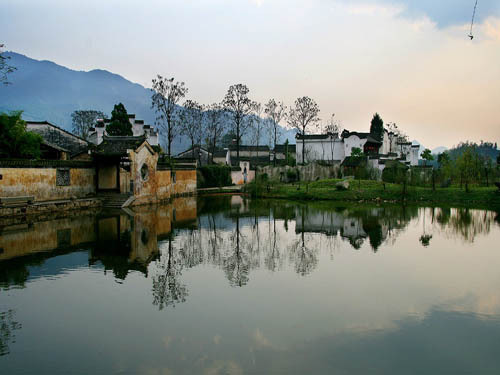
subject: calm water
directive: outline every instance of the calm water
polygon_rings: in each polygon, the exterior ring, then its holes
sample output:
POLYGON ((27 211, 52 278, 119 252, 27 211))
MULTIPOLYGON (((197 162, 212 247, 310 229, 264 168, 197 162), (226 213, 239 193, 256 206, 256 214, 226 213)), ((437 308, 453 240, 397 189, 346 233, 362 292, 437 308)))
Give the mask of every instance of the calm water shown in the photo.
POLYGON ((435 208, 334 206, 324 203, 303 204, 271 201, 255 202, 236 197, 181 199, 151 212, 151 208, 119 213, 102 212, 30 223, 0 220, 0 374, 432 374, 500 374, 500 229, 498 213, 491 211, 435 208))

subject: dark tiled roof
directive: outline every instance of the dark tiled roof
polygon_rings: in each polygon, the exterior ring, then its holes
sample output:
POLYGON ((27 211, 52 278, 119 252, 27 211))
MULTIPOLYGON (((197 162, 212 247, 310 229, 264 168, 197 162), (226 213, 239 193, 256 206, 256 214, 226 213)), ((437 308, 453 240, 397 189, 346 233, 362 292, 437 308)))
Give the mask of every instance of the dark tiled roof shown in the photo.
MULTIPOLYGON (((239 150, 242 151, 269 151, 269 147, 267 146, 261 146, 243 145, 239 145, 239 150)), ((231 151, 235 151, 237 150, 237 146, 235 145, 230 145, 229 148, 231 151)))
POLYGON ((131 136, 107 136, 105 135, 101 144, 98 145, 96 149, 96 154, 100 155, 111 156, 119 156, 126 155, 128 150, 132 149, 133 150, 137 149, 146 139, 146 137, 142 136, 135 137, 131 136))
POLYGON ((383 143, 373 137, 370 133, 360 132, 352 132, 345 130, 342 134, 342 138, 349 138, 349 137, 354 135, 361 139, 367 139, 367 141, 371 143, 381 144, 383 143))
POLYGON ((135 120, 134 123, 137 124, 144 124, 144 120, 135 120))
MULTIPOLYGON (((274 150, 275 152, 284 153, 286 152, 286 145, 284 144, 277 144, 274 150)), ((294 144, 289 144, 288 147, 288 152, 291 153, 296 153, 296 145, 294 144)))
POLYGON ((227 150, 218 150, 214 152, 214 157, 220 158, 223 157, 225 158, 227 155, 227 150))
POLYGON ((296 139, 303 140, 301 139, 310 140, 316 140, 327 139, 331 136, 328 134, 317 134, 303 135, 299 133, 296 134, 296 139))
POLYGON ((253 167, 257 165, 265 165, 270 163, 270 159, 268 156, 250 157, 241 157, 241 155, 239 159, 235 157, 231 159, 231 165, 234 166, 239 166, 239 162, 242 161, 250 162, 251 167, 253 167))

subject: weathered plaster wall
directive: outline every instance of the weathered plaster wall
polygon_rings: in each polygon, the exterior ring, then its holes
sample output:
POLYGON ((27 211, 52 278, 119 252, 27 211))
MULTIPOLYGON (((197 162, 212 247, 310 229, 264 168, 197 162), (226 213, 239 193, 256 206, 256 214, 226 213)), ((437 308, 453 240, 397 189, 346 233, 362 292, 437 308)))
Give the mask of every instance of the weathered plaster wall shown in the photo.
POLYGON ((74 197, 79 198, 83 198, 95 194, 95 169, 91 168, 70 168, 70 186, 56 186, 56 180, 57 168, 0 168, 0 174, 2 177, 0 180, 0 196, 5 197, 28 196, 34 196, 36 201, 45 201, 67 199, 74 197))
POLYGON ((170 199, 171 189, 171 174, 170 170, 157 170, 156 172, 157 184, 157 196, 158 200, 162 201, 170 199))
POLYGON ((120 193, 125 194, 131 193, 130 192, 130 185, 131 175, 130 171, 126 171, 125 169, 121 168, 120 169, 120 193))
POLYGON ((117 168, 114 164, 109 166, 100 166, 98 170, 98 179, 99 189, 116 189, 117 179, 117 168))
POLYGON ((192 194, 196 192, 197 184, 196 170, 176 170, 175 173, 176 174, 175 183, 172 178, 171 191, 171 197, 175 197, 181 195, 192 194))
MULTIPOLYGON (((240 169, 240 171, 231 171, 231 177, 232 183, 236 185, 240 185, 244 184, 244 180, 243 173, 240 169)), ((255 177, 255 171, 253 170, 249 170, 251 171, 247 171, 247 183, 252 182, 255 177)))
POLYGON ((157 202, 157 183, 156 168, 158 159, 158 155, 155 153, 151 153, 150 149, 144 145, 135 151, 131 151, 129 155, 131 162, 131 178, 134 182, 134 195, 136 199, 134 204, 145 204, 157 202), (147 175, 144 179, 141 171, 144 165, 147 167, 147 175))

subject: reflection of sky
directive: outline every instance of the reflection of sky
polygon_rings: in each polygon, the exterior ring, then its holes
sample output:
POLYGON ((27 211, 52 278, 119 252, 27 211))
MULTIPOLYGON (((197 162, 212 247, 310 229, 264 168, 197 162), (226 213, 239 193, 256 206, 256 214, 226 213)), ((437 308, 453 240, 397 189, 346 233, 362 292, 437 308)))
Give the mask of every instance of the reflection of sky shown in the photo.
MULTIPOLYGON (((66 272, 58 279, 41 278, 31 281, 24 290, 12 290, 0 295, 0 303, 16 310, 16 318, 24 327, 16 332, 17 342, 10 345, 11 355, 0 358, 0 365, 9 372, 29 354, 31 365, 48 373, 55 369, 70 370, 77 366, 82 374, 93 372, 163 374, 170 370, 176 373, 273 373, 368 373, 424 373, 430 364, 434 371, 445 370, 449 372, 499 370, 500 362, 495 348, 500 336, 499 252, 496 245, 500 239, 500 228, 494 223, 487 234, 476 235, 474 241, 465 241, 436 225, 429 209, 424 222, 421 209, 420 216, 412 218, 404 230, 399 231, 395 241, 384 241, 375 254, 367 240, 356 251, 346 240, 317 233, 304 233, 304 242, 318 259, 316 267, 304 277, 295 272, 296 255, 291 250, 302 237, 293 220, 288 222, 288 231, 283 220, 276 220, 276 242, 282 258, 278 272, 269 271, 265 260, 273 249, 275 221, 260 218, 258 232, 250 216, 240 221, 242 249, 252 260, 248 283, 243 287, 230 287, 220 265, 202 261, 192 268, 184 268, 180 277, 189 290, 187 301, 161 311, 151 304, 151 281, 166 254, 168 242, 159 243, 162 259, 151 264, 148 278, 137 272, 130 273, 122 284, 115 283, 112 275, 81 268, 66 272), (423 247, 419 241, 423 231, 434 235, 428 247, 423 247)), ((204 223, 199 231, 179 230, 173 244, 174 249, 195 252, 200 247, 206 253, 210 230, 204 223)), ((234 251, 232 231, 222 230, 217 248, 223 260, 234 251)))

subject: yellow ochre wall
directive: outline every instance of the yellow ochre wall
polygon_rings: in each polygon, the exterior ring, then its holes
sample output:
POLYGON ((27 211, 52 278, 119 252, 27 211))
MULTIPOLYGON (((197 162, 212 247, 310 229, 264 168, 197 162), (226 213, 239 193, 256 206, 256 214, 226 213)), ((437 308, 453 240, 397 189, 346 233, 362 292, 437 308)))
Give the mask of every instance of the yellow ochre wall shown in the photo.
POLYGON ((82 198, 95 194, 95 169, 91 168, 70 168, 70 186, 56 186, 56 174, 57 168, 0 168, 0 175, 2 175, 0 182, 0 197, 34 196, 36 201, 46 201, 64 199, 70 199, 71 197, 82 198))

